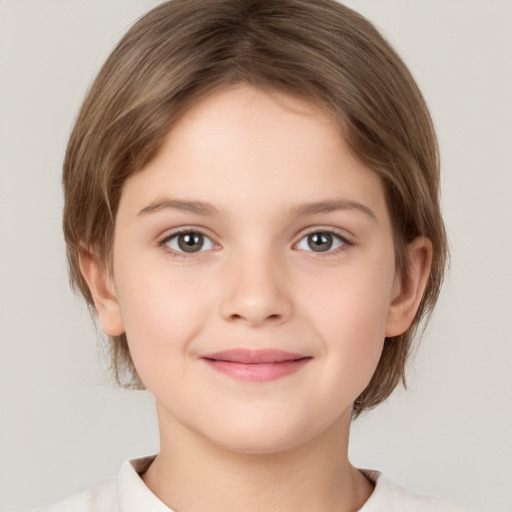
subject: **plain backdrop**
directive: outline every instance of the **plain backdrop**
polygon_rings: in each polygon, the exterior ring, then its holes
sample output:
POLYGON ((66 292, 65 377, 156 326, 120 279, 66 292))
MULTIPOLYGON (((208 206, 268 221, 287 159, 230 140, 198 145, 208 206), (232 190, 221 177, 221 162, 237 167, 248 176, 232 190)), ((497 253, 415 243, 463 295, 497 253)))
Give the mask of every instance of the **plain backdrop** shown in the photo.
MULTIPOLYGON (((407 487, 461 503, 482 512, 512 511, 512 96, 512 1, 506 0, 353 0, 346 2, 373 20, 393 43, 414 74, 432 110, 440 139, 443 179, 443 207, 451 243, 452 266, 434 318, 420 344, 414 365, 410 369, 410 391, 398 390, 386 404, 354 423, 351 441, 351 457, 356 465, 378 469, 407 487)), ((87 88, 103 60, 134 20, 159 2, 147 0, 0 0, 0 341, 0 511, 20 512, 42 505, 115 474, 123 460, 157 451, 158 442, 153 400, 147 393, 116 390, 108 382, 97 345, 98 336, 84 305, 69 291, 61 226, 62 201, 60 176, 63 154, 72 123, 87 88)))

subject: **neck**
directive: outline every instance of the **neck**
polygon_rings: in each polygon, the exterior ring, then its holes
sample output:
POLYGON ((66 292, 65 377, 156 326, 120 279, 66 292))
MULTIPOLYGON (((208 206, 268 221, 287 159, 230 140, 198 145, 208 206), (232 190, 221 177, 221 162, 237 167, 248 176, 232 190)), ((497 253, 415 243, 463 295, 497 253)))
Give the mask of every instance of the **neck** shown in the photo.
POLYGON ((174 510, 219 512, 272 510, 302 512, 314 510, 343 512, 358 510, 372 493, 372 486, 362 474, 349 463, 348 456, 348 439, 350 418, 343 418, 328 431, 306 443, 278 453, 240 453, 218 445, 191 431, 169 418, 163 419, 160 414, 161 450, 153 463, 143 477, 146 484, 159 499, 174 510))

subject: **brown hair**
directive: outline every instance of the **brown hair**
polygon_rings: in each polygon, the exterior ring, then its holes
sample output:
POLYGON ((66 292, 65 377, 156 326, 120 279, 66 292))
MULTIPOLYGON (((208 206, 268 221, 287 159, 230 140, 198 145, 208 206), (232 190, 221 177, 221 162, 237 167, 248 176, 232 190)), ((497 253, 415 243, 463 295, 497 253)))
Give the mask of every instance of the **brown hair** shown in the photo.
MULTIPOLYGON (((400 58, 369 21, 334 0, 174 0, 160 5, 141 18, 126 34, 108 58, 87 95, 71 135, 64 163, 63 179, 65 196, 64 229, 72 284, 93 308, 92 295, 79 270, 79 253, 84 245, 94 247, 108 272, 117 209, 124 182, 154 157, 173 123, 193 101, 221 87, 243 83, 267 90, 282 92, 314 101, 339 121, 351 151, 381 177, 393 225, 397 270, 403 276, 407 271, 407 244, 421 234, 433 241, 433 262, 427 287, 413 324, 404 334, 386 340, 379 364, 368 386, 356 400, 354 415, 375 406, 387 398, 401 380, 405 386, 405 368, 415 332, 423 319, 428 318, 437 299, 443 276, 447 254, 447 243, 439 206, 439 163, 436 137, 427 106, 412 76, 400 58)), ((111 339, 112 362, 117 381, 125 386, 142 387, 130 357, 125 334, 111 339)))

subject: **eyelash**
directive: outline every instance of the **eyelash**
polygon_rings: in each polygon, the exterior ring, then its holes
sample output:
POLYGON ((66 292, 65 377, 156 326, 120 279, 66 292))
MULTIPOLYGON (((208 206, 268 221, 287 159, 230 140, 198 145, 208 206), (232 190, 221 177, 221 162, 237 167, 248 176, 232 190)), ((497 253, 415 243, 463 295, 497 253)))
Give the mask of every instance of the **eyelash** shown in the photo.
POLYGON ((302 234, 301 238, 292 247, 297 247, 300 242, 309 236, 315 234, 327 234, 333 236, 333 238, 337 238, 343 244, 339 247, 324 252, 311 250, 304 252, 309 252, 315 255, 315 257, 328 257, 338 255, 339 253, 347 251, 354 244, 345 237, 340 231, 333 228, 324 228, 316 226, 302 234))
MULTIPOLYGON (((327 257, 336 255, 349 249, 354 244, 349 240, 338 230, 331 228, 316 227, 303 233, 300 238, 292 247, 296 248, 301 241, 313 234, 328 234, 338 239, 343 244, 339 247, 325 252, 319 251, 303 251, 313 253, 317 257, 327 257)), ((202 230, 198 228, 183 228, 168 234, 157 242, 157 246, 165 250, 165 252, 173 257, 184 258, 193 258, 198 256, 198 254, 206 251, 200 251, 188 253, 174 250, 167 245, 170 240, 182 234, 199 234, 208 239, 215 245, 220 246, 212 238, 202 230)))
POLYGON ((199 253, 204 251, 193 252, 189 253, 177 251, 172 249, 167 245, 169 241, 178 236, 182 234, 200 234, 205 238, 211 241, 214 246, 220 245, 213 240, 211 236, 207 234, 202 230, 198 228, 183 228, 172 232, 161 239, 157 243, 158 247, 160 247, 168 254, 173 257, 184 258, 192 258, 197 257, 199 253))

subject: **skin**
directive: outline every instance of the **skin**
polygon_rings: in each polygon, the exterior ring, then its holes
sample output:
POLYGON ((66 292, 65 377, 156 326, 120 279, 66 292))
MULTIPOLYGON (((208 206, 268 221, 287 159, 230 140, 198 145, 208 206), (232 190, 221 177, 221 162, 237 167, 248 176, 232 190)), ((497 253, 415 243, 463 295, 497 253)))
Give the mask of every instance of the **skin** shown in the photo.
POLYGON ((402 282, 396 275, 391 223, 379 177, 351 155, 335 123, 315 105, 291 97, 242 86, 214 93, 196 104, 173 126, 159 154, 144 169, 125 182, 117 216, 113 253, 113 275, 105 273, 92 248, 81 256, 81 269, 91 288, 103 329, 111 336, 126 332, 133 361, 145 385, 156 399, 162 449, 142 479, 165 504, 180 511, 278 510, 283 511, 358 510, 370 496, 373 487, 348 460, 348 435, 353 401, 367 385, 379 360, 385 337, 403 333, 412 322, 428 277, 432 249, 429 239, 419 238, 409 246, 411 264, 408 277, 402 282), (311 359, 297 372, 269 382, 243 382, 211 369, 200 356, 232 348, 272 348, 303 354, 311 359), (202 232, 207 239, 199 252, 180 252, 176 229, 202 232), (332 233, 332 249, 316 252, 307 237, 311 233, 332 233))

